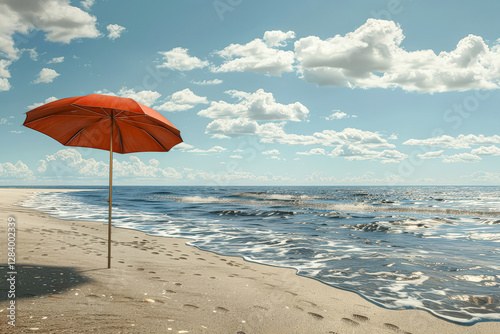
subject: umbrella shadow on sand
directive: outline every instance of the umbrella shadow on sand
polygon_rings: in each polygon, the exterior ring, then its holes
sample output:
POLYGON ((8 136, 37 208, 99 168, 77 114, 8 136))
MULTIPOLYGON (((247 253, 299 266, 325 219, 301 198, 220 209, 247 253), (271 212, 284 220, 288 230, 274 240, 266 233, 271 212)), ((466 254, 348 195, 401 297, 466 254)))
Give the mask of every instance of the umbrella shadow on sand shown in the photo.
MULTIPOLYGON (((15 286, 15 298, 31 298, 58 294, 69 290, 73 288, 92 281, 92 279, 83 275, 73 267, 44 266, 26 264, 20 265, 16 265, 15 286)), ((7 281, 10 276, 6 273, 9 271, 7 264, 0 264, 0 301, 4 301, 9 299, 8 295, 11 288, 11 281, 7 281)))

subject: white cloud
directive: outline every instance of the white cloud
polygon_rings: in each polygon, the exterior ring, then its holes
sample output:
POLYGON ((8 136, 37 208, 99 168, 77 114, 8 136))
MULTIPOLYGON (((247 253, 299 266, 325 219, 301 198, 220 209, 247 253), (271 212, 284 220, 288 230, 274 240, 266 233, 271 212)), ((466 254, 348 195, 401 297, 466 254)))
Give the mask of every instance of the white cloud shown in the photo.
POLYGON ((289 134, 284 131, 283 127, 283 123, 267 123, 260 126, 255 133, 263 137, 260 141, 267 143, 275 143, 295 145, 311 145, 334 146, 348 144, 357 144, 355 145, 376 148, 392 148, 396 146, 389 143, 381 135, 376 132, 366 131, 353 128, 347 128, 338 132, 334 130, 324 130, 321 132, 316 132, 311 135, 305 135, 289 134))
POLYGON ((179 47, 178 47, 168 51, 157 52, 162 55, 164 59, 164 62, 156 67, 161 68, 166 68, 174 70, 183 71, 189 71, 197 68, 201 68, 205 67, 209 65, 209 61, 203 61, 196 57, 192 57, 188 55, 188 49, 179 47))
POLYGON ((263 40, 264 40, 266 44, 272 47, 275 46, 282 47, 287 45, 287 44, 286 40, 295 38, 295 33, 292 31, 285 32, 278 30, 274 30, 272 31, 266 31, 264 34, 263 40))
POLYGON ((30 59, 36 62, 37 60, 38 62, 38 51, 37 53, 36 48, 32 48, 34 49, 23 49, 20 51, 24 52, 28 52, 29 54, 30 59))
POLYGON ((186 177, 193 180, 209 181, 218 184, 225 184, 230 183, 235 181, 242 182, 251 182, 252 185, 255 182, 267 182, 280 181, 284 182, 291 181, 295 181, 295 179, 289 177, 276 175, 269 173, 265 175, 256 175, 250 172, 242 171, 230 171, 226 173, 218 173, 218 174, 201 171, 192 171, 186 177))
POLYGON ((476 149, 471 150, 471 154, 476 155, 496 155, 494 156, 500 155, 500 148, 494 145, 487 147, 486 146, 482 146, 476 149))
POLYGON ((124 30, 125 32, 126 28, 117 24, 109 24, 106 28, 108 31, 109 32, 107 36, 109 39, 114 40, 120 37, 124 30))
MULTIPOLYGON (((93 158, 86 159, 75 149, 71 148, 57 151, 55 154, 46 156, 46 158, 40 161, 40 166, 37 171, 43 176, 52 178, 55 177, 59 178, 76 177, 100 177, 105 178, 109 176, 109 165, 107 162, 97 161, 93 158)), ((173 168, 169 167, 164 169, 160 168, 158 160, 154 159, 149 160, 147 164, 143 162, 136 156, 128 155, 128 160, 123 161, 113 160, 113 173, 114 177, 130 177, 153 178, 170 178, 177 179, 183 176, 173 168)))
POLYGON ((206 134, 211 134, 215 138, 226 138, 233 137, 250 134, 251 135, 256 134, 257 130, 259 127, 258 122, 242 118, 237 119, 217 119, 208 124, 205 131, 206 134))
POLYGON ((296 152, 297 155, 325 155, 326 153, 324 149, 322 148, 314 148, 309 151, 301 152, 296 152))
POLYGON ((208 149, 201 149, 195 148, 184 150, 191 153, 198 153, 202 154, 211 153, 219 153, 223 152, 227 150, 228 149, 220 146, 213 146, 212 148, 208 149))
POLYGON ((183 142, 179 144, 174 146, 173 149, 183 151, 190 149, 191 149, 195 146, 186 143, 184 142, 183 142))
POLYGON ((403 145, 416 145, 436 147, 449 148, 455 149, 470 148, 471 145, 494 144, 500 144, 500 136, 498 135, 489 136, 479 135, 475 135, 471 134, 467 135, 460 134, 455 138, 451 136, 445 135, 437 137, 425 139, 410 139, 403 143, 403 145))
POLYGON ((293 64, 295 60, 293 51, 286 51, 275 48, 272 46, 281 46, 287 38, 291 38, 292 32, 285 33, 278 31, 264 33, 265 39, 267 36, 267 43, 261 39, 256 39, 244 45, 236 44, 232 44, 220 51, 216 52, 220 57, 224 58, 224 62, 221 66, 212 68, 212 72, 237 72, 250 71, 258 73, 264 73, 268 75, 280 76, 284 72, 289 72, 293 71, 293 64))
POLYGON ((223 83, 223 80, 219 79, 215 79, 211 80, 195 81, 194 81, 191 83, 198 85, 218 85, 223 83))
POLYGON ((84 38, 97 38, 100 34, 96 27, 96 18, 79 8, 72 6, 68 0, 48 0, 28 1, 6 0, 0 4, 0 20, 1 24, 0 35, 0 52, 2 52, 12 59, 17 59, 19 51, 15 46, 13 36, 15 34, 26 34, 34 29, 46 31, 46 39, 53 42, 70 43, 73 39, 84 38))
POLYGON ((0 59, 0 91, 6 91, 10 90, 10 84, 8 80, 11 76, 8 67, 11 63, 12 62, 4 59, 0 59))
POLYGON ((349 115, 346 113, 339 110, 334 110, 332 114, 328 116, 325 117, 325 119, 330 120, 336 120, 346 118, 355 118, 358 116, 356 115, 349 115))
POLYGON ((48 98, 43 102, 39 102, 33 103, 33 104, 26 107, 26 109, 30 109, 28 110, 34 109, 43 105, 47 103, 49 103, 57 100, 57 98, 53 96, 48 98))
POLYGON ((0 163, 0 180, 11 179, 20 179, 29 180, 34 179, 34 173, 30 170, 26 164, 19 160, 15 165, 10 162, 0 163))
POLYGON ((113 161, 113 174, 117 177, 127 177, 154 178, 158 178, 181 179, 183 175, 173 168, 172 167, 162 168, 159 167, 160 164, 158 160, 154 159, 150 159, 147 165, 136 156, 129 156, 129 159, 124 161, 120 162, 116 160, 113 161))
POLYGON ((161 97, 161 94, 155 91, 147 90, 139 91, 137 92, 133 89, 128 89, 127 87, 123 87, 116 93, 112 92, 105 89, 101 90, 95 91, 95 93, 115 96, 125 97, 133 99, 138 102, 147 106, 150 106, 155 103, 157 99, 161 97))
POLYGON ((5 118, 1 118, 0 121, 0 125, 7 124, 8 120, 5 118))
POLYGON ((401 45, 405 37, 400 27, 392 21, 368 19, 366 23, 353 32, 348 33, 344 36, 337 35, 324 41, 314 35, 295 41, 295 55, 299 62, 299 71, 305 80, 320 85, 328 85, 367 88, 391 88, 398 87, 408 91, 431 92, 458 91, 473 89, 499 89, 500 70, 499 66, 500 47, 496 45, 489 49, 481 37, 470 35, 462 39, 451 53, 443 51, 436 55, 433 50, 420 50, 408 52, 401 45))
POLYGON ((440 151, 435 151, 427 152, 422 154, 418 154, 417 157, 421 159, 431 159, 438 158, 442 157, 442 152, 443 154, 444 150, 438 150, 440 151))
POLYGON ((236 117, 245 118, 249 120, 280 120, 303 121, 307 118, 309 111, 306 107, 299 102, 285 105, 286 104, 277 103, 272 93, 265 92, 262 88, 253 93, 249 93, 241 91, 233 90, 225 91, 232 97, 238 99, 238 103, 228 103, 224 101, 215 102, 214 100, 208 108, 200 111, 198 115, 215 119, 231 117, 236 117))
POLYGON ((65 57, 63 56, 59 57, 57 57, 51 58, 53 59, 46 63, 49 64, 62 63, 64 61, 65 57))
POLYGON ((53 82, 54 79, 60 75, 60 74, 55 71, 55 70, 47 68, 43 68, 38 75, 38 76, 33 82, 34 84, 43 83, 49 83, 53 82))
POLYGON ((243 156, 239 155, 232 155, 228 158, 237 159, 243 159, 243 156))
POLYGON ((445 163, 457 163, 461 162, 466 163, 473 163, 478 162, 482 160, 479 156, 473 154, 467 153, 459 153, 461 154, 457 154, 450 156, 445 156, 442 162, 445 163))
POLYGON ((309 175, 305 178, 305 181, 314 182, 322 182, 320 183, 328 182, 334 183, 353 184, 391 184, 403 182, 404 180, 401 175, 392 175, 385 177, 381 178, 377 178, 373 172, 367 172, 360 176, 354 176, 348 175, 342 178, 338 178, 333 176, 323 176, 323 172, 319 171, 316 171, 309 175))
POLYGON ((496 173, 483 171, 477 171, 470 175, 460 177, 463 179, 470 179, 474 181, 475 182, 487 182, 490 184, 494 182, 498 183, 499 181, 500 183, 500 173, 496 173))
POLYGON ((367 148, 351 144, 346 144, 338 146, 328 155, 333 156, 338 156, 343 157, 347 160, 381 160, 382 163, 398 163, 399 161, 408 157, 407 155, 398 151, 394 150, 375 151, 367 148))
POLYGON ((95 2, 95 0, 84 0, 80 2, 81 6, 86 10, 89 11, 94 4, 95 2))
POLYGON ((209 103, 206 97, 202 97, 195 94, 188 88, 184 89, 184 90, 176 92, 172 94, 168 101, 155 108, 158 110, 167 111, 181 111, 188 110, 192 108, 197 104, 207 104, 209 103))
POLYGON ((262 154, 265 155, 280 155, 280 151, 276 149, 272 149, 272 150, 263 151, 262 154))

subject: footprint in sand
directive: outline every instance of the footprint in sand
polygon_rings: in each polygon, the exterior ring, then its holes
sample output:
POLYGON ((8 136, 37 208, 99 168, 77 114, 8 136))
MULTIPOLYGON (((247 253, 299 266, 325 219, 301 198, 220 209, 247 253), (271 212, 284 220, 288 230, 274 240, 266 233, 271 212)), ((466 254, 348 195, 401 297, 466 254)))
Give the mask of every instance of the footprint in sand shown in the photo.
POLYGON ((203 276, 201 274, 195 273, 195 274, 192 275, 196 276, 203 276))
POLYGON ((204 258, 197 258, 197 260, 207 261, 204 259, 204 258))
POLYGON ((318 320, 322 320, 325 318, 321 315, 313 312, 309 312, 307 313, 316 319, 318 320))
POLYGON ((388 323, 384 323, 384 326, 389 329, 395 332, 403 334, 412 334, 410 333, 402 330, 396 325, 388 323))
POLYGON ((119 260, 118 263, 126 263, 122 260, 119 260))
POLYGON ((152 252, 152 254, 158 255, 160 253, 158 252, 152 252))
POLYGON ((215 311, 219 312, 223 312, 224 313, 229 312, 229 310, 223 307, 217 307, 216 306, 215 311))
POLYGON ((146 269, 142 268, 137 268, 138 271, 143 271, 146 269))
POLYGON ((371 320, 367 317, 362 315, 357 314, 353 314, 352 317, 357 320, 363 322, 364 322, 371 320))
POLYGON ((180 283, 173 283, 178 286, 182 286, 182 284, 180 283))
POLYGON ((188 259, 185 257, 179 257, 179 259, 186 260, 188 259))
POLYGON ((348 324, 352 326, 359 326, 359 323, 351 319, 347 318, 342 318, 341 321, 348 324))
POLYGON ((157 272, 153 271, 149 271, 148 273, 155 274, 157 272))
POLYGON ((182 306, 187 308, 194 309, 198 309, 199 307, 195 305, 189 304, 185 304, 182 306))

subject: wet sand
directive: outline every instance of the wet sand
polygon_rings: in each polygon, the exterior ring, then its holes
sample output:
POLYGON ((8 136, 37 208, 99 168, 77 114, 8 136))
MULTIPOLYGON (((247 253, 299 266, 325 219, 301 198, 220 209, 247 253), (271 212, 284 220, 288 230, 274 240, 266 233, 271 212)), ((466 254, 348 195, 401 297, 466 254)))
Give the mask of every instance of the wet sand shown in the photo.
POLYGON ((223 256, 203 251, 185 244, 189 240, 149 236, 142 232, 113 227, 112 268, 107 270, 107 226, 98 222, 63 221, 33 210, 14 205, 40 189, 0 189, 1 239, 6 239, 8 217, 15 217, 17 227, 16 240, 16 328, 8 326, 7 267, 7 243, 1 242, 0 278, 0 333, 232 333, 236 334, 323 333, 327 334, 362 333, 482 333, 500 333, 500 322, 479 323, 472 326, 462 326, 441 320, 424 311, 416 310, 389 310, 376 306, 353 293, 333 288, 312 279, 297 276, 294 270, 249 263, 240 258, 223 256))

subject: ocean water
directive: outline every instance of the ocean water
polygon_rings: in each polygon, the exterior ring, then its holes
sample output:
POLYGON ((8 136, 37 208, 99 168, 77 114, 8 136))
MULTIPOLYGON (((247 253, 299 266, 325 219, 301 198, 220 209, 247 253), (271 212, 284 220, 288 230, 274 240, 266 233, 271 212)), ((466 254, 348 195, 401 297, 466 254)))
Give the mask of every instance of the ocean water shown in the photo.
MULTIPOLYGON (((500 187, 132 187, 118 186, 113 189, 113 225, 120 227, 140 230, 156 236, 190 238, 192 246, 225 255, 239 256, 249 261, 270 265, 295 268, 298 275, 309 277, 335 287, 355 292, 377 305, 391 309, 414 308, 425 310, 438 317, 461 324, 471 324, 481 321, 500 321, 500 187)), ((65 193, 40 193, 21 205, 37 209, 59 218, 107 222, 107 188, 101 187, 94 190, 65 193)))

